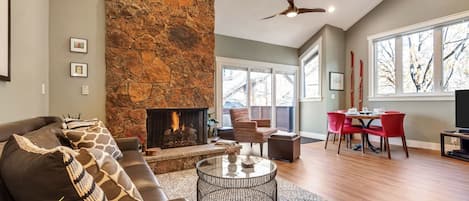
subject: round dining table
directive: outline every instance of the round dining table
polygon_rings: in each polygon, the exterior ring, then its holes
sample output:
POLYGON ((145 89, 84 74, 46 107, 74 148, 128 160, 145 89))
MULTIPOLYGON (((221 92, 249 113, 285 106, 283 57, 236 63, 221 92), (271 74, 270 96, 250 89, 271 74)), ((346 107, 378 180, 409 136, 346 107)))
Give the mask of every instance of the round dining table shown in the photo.
MULTIPOLYGON (((371 113, 344 113, 346 114, 346 118, 353 119, 357 119, 360 123, 362 128, 370 128, 371 124, 373 121, 381 118, 381 114, 371 113)), ((367 144, 369 149, 375 153, 379 153, 380 151, 373 146, 370 141, 367 133, 363 133, 362 135, 366 141, 367 144)), ((360 150, 364 151, 364 148, 360 147, 362 146, 361 144, 357 144, 353 149, 358 151, 360 150)), ((382 141, 380 141, 380 147, 382 147, 382 141)))

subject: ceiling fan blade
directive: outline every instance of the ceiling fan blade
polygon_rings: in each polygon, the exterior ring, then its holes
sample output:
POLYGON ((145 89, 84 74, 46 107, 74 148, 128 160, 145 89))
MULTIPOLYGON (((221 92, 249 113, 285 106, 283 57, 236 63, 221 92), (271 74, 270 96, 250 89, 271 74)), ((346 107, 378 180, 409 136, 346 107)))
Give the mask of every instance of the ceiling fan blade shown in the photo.
POLYGON ((291 8, 294 8, 295 7, 294 2, 294 0, 287 0, 291 8))
POLYGON ((298 11, 299 14, 305 13, 316 12, 326 12, 326 10, 321 8, 316 8, 312 9, 306 8, 299 8, 298 11))
POLYGON ((261 19, 261 20, 265 20, 273 18, 279 15, 280 14, 274 14, 276 15, 269 16, 261 19))
POLYGON ((277 14, 260 19, 263 20, 269 19, 280 15, 285 15, 289 12, 290 12, 291 9, 289 8, 277 14))

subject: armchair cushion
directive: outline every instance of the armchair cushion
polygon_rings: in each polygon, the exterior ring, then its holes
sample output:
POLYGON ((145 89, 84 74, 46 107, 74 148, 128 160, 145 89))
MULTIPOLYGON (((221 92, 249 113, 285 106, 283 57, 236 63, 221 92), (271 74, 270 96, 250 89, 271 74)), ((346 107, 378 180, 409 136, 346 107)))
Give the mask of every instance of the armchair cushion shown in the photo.
POLYGON ((234 127, 234 129, 241 129, 245 128, 250 129, 256 129, 257 127, 257 123, 253 121, 241 121, 243 122, 239 121, 241 122, 236 122, 234 127))
POLYGON ((257 126, 260 127, 271 127, 271 120, 269 119, 261 119, 257 120, 251 120, 257 122, 257 126))

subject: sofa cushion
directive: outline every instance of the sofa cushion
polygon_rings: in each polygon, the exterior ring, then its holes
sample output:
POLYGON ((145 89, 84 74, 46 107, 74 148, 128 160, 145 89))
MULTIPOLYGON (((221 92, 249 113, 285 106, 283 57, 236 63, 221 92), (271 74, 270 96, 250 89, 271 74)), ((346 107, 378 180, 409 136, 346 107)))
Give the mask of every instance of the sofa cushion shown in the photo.
POLYGON ((100 187, 96 185, 91 175, 86 172, 83 167, 75 158, 76 152, 66 147, 60 146, 53 149, 46 149, 38 147, 26 138, 18 135, 13 135, 5 146, 4 151, 4 155, 0 163, 0 171, 6 187, 15 201, 48 200, 77 201, 75 200, 98 201, 107 201, 106 197, 100 187))
POLYGON ((28 132, 30 132, 38 129, 46 125, 56 122, 62 122, 62 119, 58 117, 54 117, 50 116, 48 117, 39 117, 13 122, 2 124, 0 124, 0 142, 7 141, 11 135, 15 134, 22 135, 28 132))
POLYGON ((133 183, 129 177, 115 159, 105 152, 101 150, 95 149, 81 149, 78 156, 76 157, 79 162, 86 168, 86 171, 92 175, 96 182, 103 190, 108 200, 113 201, 143 201, 142 197, 133 183))
POLYGON ((47 149, 52 149, 58 146, 62 145, 58 137, 63 134, 61 130, 61 128, 56 126, 61 124, 59 123, 53 123, 55 124, 50 124, 39 129, 25 134, 23 136, 27 138, 33 143, 39 147, 47 149))
POLYGON ((75 149, 85 148, 89 149, 93 148, 94 149, 98 149, 102 150, 106 152, 116 159, 120 159, 123 155, 111 134, 102 121, 98 121, 100 122, 95 126, 76 129, 67 129, 63 130, 64 134, 70 141, 75 149))
POLYGON ((3 201, 13 201, 13 200, 4 183, 2 178, 1 177, 0 175, 0 200, 3 201))

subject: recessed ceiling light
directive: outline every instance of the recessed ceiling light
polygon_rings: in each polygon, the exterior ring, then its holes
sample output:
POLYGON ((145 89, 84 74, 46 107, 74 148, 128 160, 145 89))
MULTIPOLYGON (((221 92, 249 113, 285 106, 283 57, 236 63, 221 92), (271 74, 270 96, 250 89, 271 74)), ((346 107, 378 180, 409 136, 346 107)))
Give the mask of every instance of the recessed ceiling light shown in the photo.
POLYGON ((336 9, 334 6, 330 6, 328 9, 329 14, 330 13, 333 13, 336 9))

